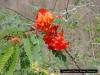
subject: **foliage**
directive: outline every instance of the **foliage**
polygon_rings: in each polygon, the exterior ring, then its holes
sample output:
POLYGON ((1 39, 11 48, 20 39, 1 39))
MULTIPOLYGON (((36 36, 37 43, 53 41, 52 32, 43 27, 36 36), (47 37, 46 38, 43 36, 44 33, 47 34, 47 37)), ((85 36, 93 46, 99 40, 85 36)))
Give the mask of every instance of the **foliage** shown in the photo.
POLYGON ((75 5, 79 5, 80 3, 84 5, 87 3, 88 3, 89 0, 76 0, 75 3, 75 5))
POLYGON ((1 27, 0 34, 0 60, 0 71, 1 75, 19 75, 23 73, 24 74, 26 73, 28 75, 33 74, 37 75, 41 75, 50 74, 58 69, 59 70, 61 68, 67 68, 67 65, 64 63, 67 62, 66 59, 65 55, 62 54, 64 53, 61 53, 61 56, 58 56, 56 53, 52 52, 48 52, 45 50, 44 49, 45 45, 42 39, 43 39, 43 37, 42 35, 38 35, 38 37, 33 33, 35 32, 29 32, 28 30, 30 25, 32 25, 32 23, 31 22, 27 20, 15 13, 9 10, 2 10, 4 11, 0 11, 0 29, 1 27), (8 40, 9 40, 13 37, 19 37, 20 35, 20 38, 24 38, 18 41, 18 43, 14 42, 9 42, 8 44, 8 40), (36 61, 38 65, 36 69, 35 66, 36 68, 36 63, 35 63, 36 61), (49 56, 53 54, 54 54, 53 57, 49 56), (25 33, 25 32, 27 32, 27 37, 25 33), (49 72, 49 68, 51 69, 49 72), (32 34, 31 36, 29 35, 32 34), (55 67, 58 66, 57 68, 55 67), (64 57, 64 60, 63 58, 64 57))
POLYGON ((19 47, 16 47, 16 48, 12 56, 12 57, 9 69, 7 73, 7 75, 13 75, 14 70, 15 70, 17 60, 18 62, 19 52, 19 47))
POLYGON ((13 48, 10 49, 6 51, 8 52, 5 52, 4 56, 3 54, 2 57, 0 61, 0 72, 1 72, 7 62, 10 58, 13 53, 13 48))
MULTIPOLYGON (((0 74, 3 75, 40 75, 48 75, 53 72, 60 70, 61 68, 64 69, 69 68, 72 64, 71 59, 68 59, 67 55, 62 50, 59 54, 59 51, 48 51, 46 47, 47 47, 44 43, 42 39, 43 39, 43 37, 42 35, 38 35, 38 37, 33 33, 35 32, 29 32, 28 30, 30 26, 30 25, 34 24, 32 22, 25 19, 19 15, 9 10, 2 10, 4 11, 0 11, 0 74), (15 44, 7 41, 13 37, 17 37, 21 35, 25 37, 24 38, 24 39, 19 40, 18 44, 16 44, 16 46, 13 45, 15 44), (27 32, 27 36, 23 33, 27 32), (29 35, 32 34, 31 36, 29 35)), ((87 69, 97 69, 97 66, 100 66, 100 61, 99 63, 98 59, 100 59, 97 55, 97 52, 100 57, 99 52, 99 45, 95 47, 90 44, 94 43, 92 42, 100 43, 100 34, 99 36, 100 30, 100 19, 97 19, 97 23, 99 24, 88 26, 90 25, 82 25, 84 26, 83 31, 84 31, 89 34, 89 32, 92 33, 89 37, 90 39, 88 46, 88 49, 86 53, 87 54, 88 54, 86 59, 84 55, 81 51, 81 47, 79 46, 81 42, 80 38, 68 38, 71 42, 72 43, 71 46, 75 46, 76 47, 69 49, 70 52, 71 50, 72 49, 74 49, 73 50, 72 54, 74 55, 75 53, 75 60, 78 61, 80 60, 81 61, 85 63, 86 63, 90 64, 86 66, 87 67, 83 66, 87 69), (92 59, 93 57, 92 52, 92 48, 94 47, 96 59, 89 62, 88 58, 92 59), (95 36, 93 33, 91 32, 95 32, 95 36), (91 36, 92 35, 93 38, 91 40, 91 36), (73 42, 74 39, 75 45, 73 42), (88 51, 89 49, 90 51, 90 52, 88 51), (98 46, 98 50, 97 48, 98 46), (93 27, 94 26, 96 27, 93 27)), ((73 17, 78 19, 78 18, 82 17, 78 14, 74 14, 74 15, 67 14, 67 19, 65 14, 64 17, 67 21, 66 23, 64 19, 62 19, 56 18, 53 23, 53 24, 56 23, 61 24, 62 29, 67 28, 67 31, 70 30, 69 35, 69 36, 73 37, 74 36, 74 32, 79 33, 78 30, 79 30, 81 29, 78 29, 79 23, 76 21, 72 21, 73 17), (74 31, 75 28, 77 31, 78 32, 74 31)), ((87 0, 77 0, 76 6, 80 4, 80 2, 84 4, 88 2, 87 0)), ((37 11, 38 10, 34 11, 37 12, 37 11)), ((76 34, 75 37, 77 37, 76 34)), ((60 31, 59 29, 58 31, 60 31)))
POLYGON ((30 44, 28 39, 23 39, 24 47, 26 54, 27 55, 30 62, 31 63, 33 63, 33 56, 31 50, 30 44))

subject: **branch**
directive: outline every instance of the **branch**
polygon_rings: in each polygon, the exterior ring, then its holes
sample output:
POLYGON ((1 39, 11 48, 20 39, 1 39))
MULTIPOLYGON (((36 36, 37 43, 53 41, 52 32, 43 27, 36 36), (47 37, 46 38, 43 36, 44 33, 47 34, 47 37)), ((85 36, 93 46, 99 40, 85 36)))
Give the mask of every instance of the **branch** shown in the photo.
POLYGON ((67 1, 66 10, 66 20, 67 18, 68 10, 69 0, 67 1))
POLYGON ((6 9, 10 10, 16 13, 21 16, 30 21, 34 22, 36 22, 31 19, 23 15, 15 10, 14 10, 10 8, 6 7, 6 9))
POLYGON ((58 0, 55 0, 54 9, 55 9, 57 1, 58 0))
POLYGON ((66 9, 66 13, 68 11, 69 1, 69 0, 67 2, 66 9))
POLYGON ((80 69, 80 68, 76 61, 75 62, 75 58, 66 50, 65 51, 70 57, 75 64, 78 69, 80 69))
MULTIPOLYGON (((81 69, 77 62, 76 62, 74 57, 66 50, 65 51, 70 57, 74 63, 77 68, 80 69, 81 69)), ((84 73, 81 74, 84 75, 84 73)))

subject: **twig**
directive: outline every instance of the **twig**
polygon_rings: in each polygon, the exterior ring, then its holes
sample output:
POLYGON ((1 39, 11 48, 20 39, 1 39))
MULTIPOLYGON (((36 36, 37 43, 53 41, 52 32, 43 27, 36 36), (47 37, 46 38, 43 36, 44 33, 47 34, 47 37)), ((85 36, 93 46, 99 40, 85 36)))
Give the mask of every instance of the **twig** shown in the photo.
POLYGON ((69 0, 67 2, 66 9, 66 13, 68 11, 69 1, 69 0))
MULTIPOLYGON (((66 50, 65 51, 70 57, 74 63, 77 68, 80 69, 81 69, 77 62, 76 62, 74 57, 66 50)), ((81 74, 84 75, 84 73, 81 74)))
MULTIPOLYGON (((76 61, 75 62, 75 58, 66 50, 65 51, 70 57, 77 67, 79 70, 80 68, 76 61)), ((67 1, 66 10, 66 17, 67 19, 68 10, 69 0, 67 1)))
MULTIPOLYGON (((29 32, 29 31, 29 30, 24 30, 26 31, 22 31, 22 33, 18 36, 22 35, 25 36, 25 32, 29 32)), ((7 42, 3 44, 3 46, 0 46, 0 48, 1 48, 6 45, 7 43, 7 42)), ((30 29, 30 33, 31 32, 37 30, 33 28, 31 31, 30 29)), ((0 41, 5 38, 3 36, 1 39, 0 37, 0 41)), ((14 36, 9 36, 12 37, 14 36)), ((8 41, 8 40, 7 39, 7 41, 8 41)))
POLYGON ((67 1, 66 10, 66 18, 67 20, 68 8, 69 4, 69 0, 67 1))
POLYGON ((100 43, 91 43, 95 45, 100 45, 100 43))
POLYGON ((16 13, 21 16, 30 21, 34 22, 36 22, 31 19, 23 15, 15 10, 14 10, 10 8, 6 7, 6 9, 10 10, 16 13))
POLYGON ((75 58, 66 50, 65 51, 70 57, 75 64, 78 69, 80 69, 80 68, 76 61, 75 62, 75 58))
POLYGON ((58 0, 55 0, 54 9, 55 9, 57 1, 58 0))

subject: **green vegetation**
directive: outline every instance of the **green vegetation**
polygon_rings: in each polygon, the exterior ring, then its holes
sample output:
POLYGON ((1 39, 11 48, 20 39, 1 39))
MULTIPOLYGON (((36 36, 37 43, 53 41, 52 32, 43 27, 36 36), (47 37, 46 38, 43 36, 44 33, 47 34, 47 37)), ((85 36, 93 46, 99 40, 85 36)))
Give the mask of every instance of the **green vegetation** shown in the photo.
MULTIPOLYGON (((33 23, 32 21, 27 20, 20 15, 10 10, 4 10, 0 11, 0 75, 50 75, 50 73, 55 73, 55 75, 59 72, 55 72, 55 71, 59 71, 61 69, 66 69, 75 67, 76 69, 76 65, 75 64, 68 54, 65 53, 65 51, 60 51, 62 52, 56 51, 50 51, 47 49, 47 45, 44 44, 43 37, 42 35, 38 35, 38 38, 34 32, 29 32, 29 27, 34 24, 33 23), (20 37, 25 37, 24 38, 19 40, 19 42, 15 44, 11 42, 8 43, 9 40, 13 37, 20 37), (25 32, 27 32, 27 37, 25 33, 25 32)), ((64 14, 64 19, 59 18, 56 18, 53 23, 56 23, 61 24, 61 29, 65 30, 64 31, 64 35, 65 39, 66 40, 71 42, 69 47, 68 48, 69 53, 75 58, 75 61, 79 63, 80 66, 82 64, 81 68, 90 69, 98 69, 98 66, 100 66, 100 25, 100 19, 99 17, 96 21, 96 24, 89 23, 85 24, 80 24, 81 15, 77 13, 74 14, 69 14, 65 15, 64 14), (65 22, 65 18, 67 21, 68 22, 65 22), (67 20, 66 18, 66 17, 67 15, 67 20)), ((85 4, 89 1, 87 0, 76 0, 76 1, 75 5, 79 5, 80 3, 85 4)), ((37 13, 37 10, 36 11, 37 13)))

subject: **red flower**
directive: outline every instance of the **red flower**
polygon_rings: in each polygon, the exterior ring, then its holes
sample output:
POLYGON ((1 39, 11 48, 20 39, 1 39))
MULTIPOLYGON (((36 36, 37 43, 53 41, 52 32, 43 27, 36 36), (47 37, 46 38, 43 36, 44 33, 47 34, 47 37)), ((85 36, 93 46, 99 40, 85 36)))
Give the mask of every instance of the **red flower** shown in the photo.
POLYGON ((7 41, 9 42, 11 41, 16 44, 16 42, 18 42, 20 38, 21 37, 13 37, 15 38, 10 38, 12 39, 7 41))
POLYGON ((44 14, 49 11, 43 8, 41 8, 41 10, 40 8, 38 12, 42 14, 44 14))
POLYGON ((59 19, 63 19, 63 15, 59 15, 58 17, 59 19))
POLYGON ((47 22, 49 23, 53 22, 54 18, 52 13, 50 12, 48 12, 45 14, 47 22))
MULTIPOLYGON (((45 32, 45 36, 44 34, 43 39, 45 43, 46 44, 47 44, 49 49, 58 50, 60 51, 67 48, 66 45, 67 45, 71 42, 64 41, 63 33, 63 29, 60 33, 57 33, 57 29, 61 27, 60 25, 54 24, 56 25, 51 25, 52 21, 53 23, 54 18, 52 14, 52 13, 45 9, 40 9, 38 12, 37 16, 36 17, 36 22, 33 26, 37 28, 38 29, 39 29, 44 32, 45 32)), ((58 18, 63 18, 63 16, 59 16, 58 18)))
POLYGON ((44 35, 43 40, 44 40, 47 45, 48 43, 48 48, 51 49, 49 48, 53 48, 53 50, 59 50, 60 51, 67 48, 66 45, 67 45, 71 42, 66 42, 64 41, 64 37, 62 37, 63 33, 63 31, 59 32, 61 33, 57 33, 57 35, 46 35, 48 34, 44 35))
POLYGON ((36 24, 32 25, 38 29, 39 29, 43 26, 38 23, 34 23, 36 24))
POLYGON ((55 35, 57 33, 57 29, 61 26, 56 24, 54 25, 49 27, 45 32, 46 33, 50 35, 50 34, 53 35, 51 34, 55 35))
POLYGON ((47 28, 50 28, 50 24, 47 23, 47 24, 35 23, 36 24, 32 25, 38 29, 43 30, 41 31, 45 32, 49 29, 47 28))
POLYGON ((43 24, 46 23, 51 23, 54 19, 53 15, 50 11, 49 13, 48 10, 44 9, 40 9, 39 12, 36 17, 36 22, 43 24))
POLYGON ((62 37, 62 31, 59 35, 58 33, 55 39, 55 46, 52 48, 55 50, 59 50, 60 51, 64 49, 66 49, 66 45, 70 44, 68 43, 70 42, 65 42, 64 39, 64 37, 62 37))

